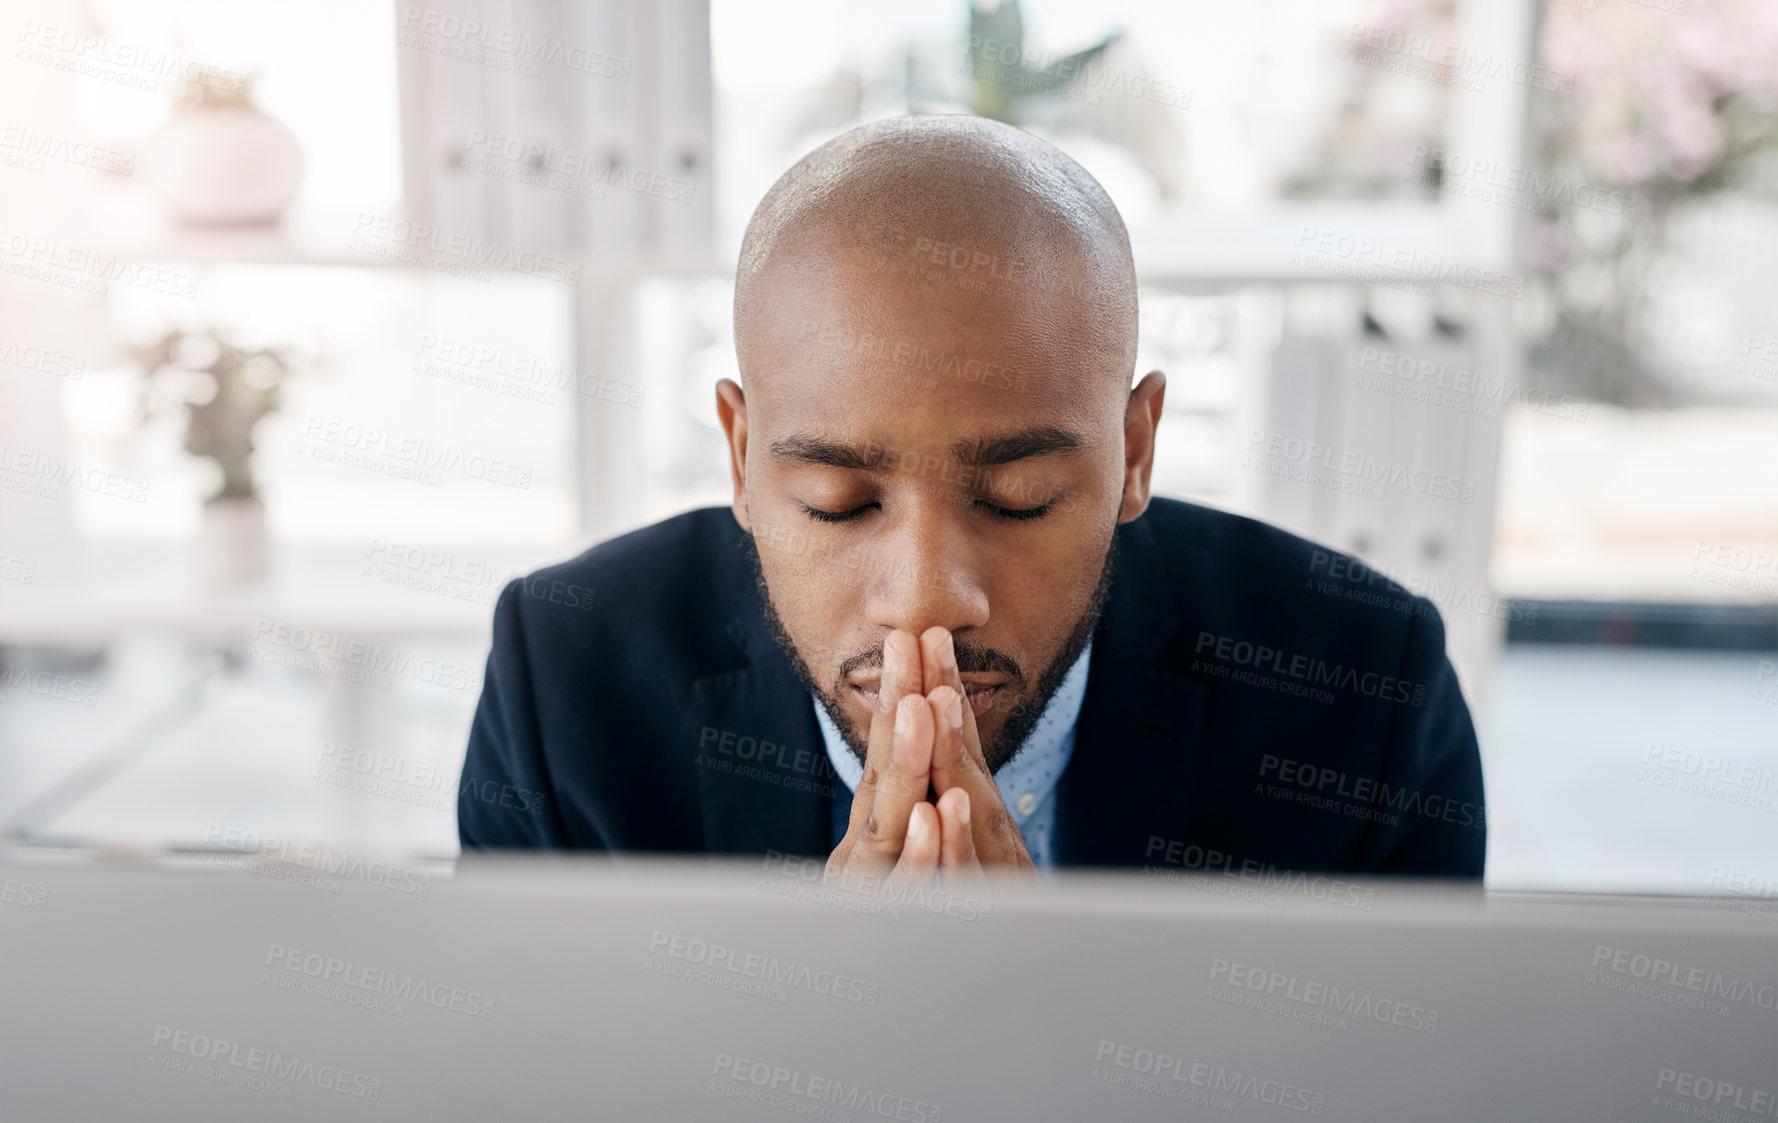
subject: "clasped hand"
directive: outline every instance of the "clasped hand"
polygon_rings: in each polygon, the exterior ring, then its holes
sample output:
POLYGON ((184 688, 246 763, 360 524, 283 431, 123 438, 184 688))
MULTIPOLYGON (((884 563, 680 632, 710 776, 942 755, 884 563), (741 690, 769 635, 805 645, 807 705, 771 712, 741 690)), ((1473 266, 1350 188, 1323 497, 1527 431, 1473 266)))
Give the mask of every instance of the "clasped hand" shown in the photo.
POLYGON ((877 705, 873 713, 863 774, 855 792, 847 832, 828 860, 826 877, 851 882, 855 876, 889 874, 892 879, 928 883, 941 871, 947 886, 985 881, 984 868, 1034 877, 1036 872, 1016 823, 1005 807, 982 752, 974 713, 968 703, 949 630, 932 626, 918 637, 899 628, 886 637, 877 705))

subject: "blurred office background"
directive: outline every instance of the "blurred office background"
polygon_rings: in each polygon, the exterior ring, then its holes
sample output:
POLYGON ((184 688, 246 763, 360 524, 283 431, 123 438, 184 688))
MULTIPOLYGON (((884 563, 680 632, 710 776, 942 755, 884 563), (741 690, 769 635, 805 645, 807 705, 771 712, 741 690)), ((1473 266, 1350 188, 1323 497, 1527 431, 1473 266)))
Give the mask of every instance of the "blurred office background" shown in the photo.
MULTIPOLYGON (((1257 516, 1358 556, 1437 603, 1483 740, 1493 886, 1708 892, 1778 869, 1778 208, 1778 9, 1758 0, 1345 0, 829 3, 824 0, 59 0, 7 6, 0 90, 0 833, 13 845, 196 848, 248 833, 394 856, 452 856, 456 781, 496 595, 506 579, 620 532, 729 495, 712 384, 736 373, 730 319, 733 261, 751 207, 793 160, 860 121, 913 112, 993 115, 1047 137, 1099 177, 1130 223, 1143 288, 1141 366, 1169 374, 1158 491, 1257 516), (1303 471, 1309 445, 1445 482, 1364 484, 1303 471)), ((1345 574, 1330 597, 1371 587, 1345 574)))

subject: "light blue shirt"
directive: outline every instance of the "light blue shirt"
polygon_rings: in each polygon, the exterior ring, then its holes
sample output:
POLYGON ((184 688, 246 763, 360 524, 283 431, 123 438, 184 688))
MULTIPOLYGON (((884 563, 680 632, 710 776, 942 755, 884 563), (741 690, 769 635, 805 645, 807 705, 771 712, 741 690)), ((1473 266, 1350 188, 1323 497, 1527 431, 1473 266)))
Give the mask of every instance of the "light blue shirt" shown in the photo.
MULTIPOLYGON (((1020 752, 993 776, 1003 802, 1021 829, 1029 855, 1039 870, 1052 870, 1056 861, 1057 785, 1071 758, 1090 665, 1091 645, 1090 640, 1049 702, 1020 752)), ((855 791, 864 771, 819 699, 811 695, 831 766, 851 791, 855 791)), ((843 833, 846 818, 844 805, 836 809, 836 829, 843 833)))

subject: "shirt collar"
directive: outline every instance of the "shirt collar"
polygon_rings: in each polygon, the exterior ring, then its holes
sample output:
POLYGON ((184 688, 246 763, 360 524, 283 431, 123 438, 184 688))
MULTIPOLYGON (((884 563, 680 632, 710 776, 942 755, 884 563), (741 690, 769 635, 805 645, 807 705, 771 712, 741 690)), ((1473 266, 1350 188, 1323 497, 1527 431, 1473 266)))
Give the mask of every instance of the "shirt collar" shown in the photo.
MULTIPOLYGON (((1092 645, 1090 639, 1045 709, 1020 751, 994 775, 996 783, 1007 806, 1021 820, 1028 812, 1020 813, 1016 805, 1020 796, 1030 793, 1039 804, 1053 791, 1069 761, 1074 747, 1074 734, 1086 690, 1092 645)), ((861 762, 854 756, 819 698, 811 694, 829 760, 850 791, 855 791, 863 770, 861 762)))

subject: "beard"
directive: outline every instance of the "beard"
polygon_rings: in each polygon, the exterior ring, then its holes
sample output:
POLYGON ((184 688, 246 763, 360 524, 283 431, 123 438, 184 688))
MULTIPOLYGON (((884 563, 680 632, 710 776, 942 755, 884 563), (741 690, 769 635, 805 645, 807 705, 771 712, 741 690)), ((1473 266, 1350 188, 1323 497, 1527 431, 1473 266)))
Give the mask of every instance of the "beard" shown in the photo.
MULTIPOLYGON (((997 736, 981 745, 990 772, 996 772, 1018 755, 1052 699, 1097 629, 1112 583, 1117 551, 1114 531, 1101 564, 1098 581, 1087 606, 1071 626, 1059 652, 1042 671, 1031 690, 1018 692, 1017 700, 1006 708, 1006 718, 997 736)), ((831 684, 820 683, 796 647, 776 609, 753 537, 744 531, 742 543, 752 565, 767 626, 789 662, 801 685, 821 702, 852 754, 863 764, 868 752, 868 734, 857 727, 841 700, 847 674, 856 668, 881 666, 882 645, 844 659, 831 684)), ((963 636, 952 635, 959 673, 994 671, 1012 674, 1020 687, 1030 681, 1017 661, 996 649, 980 647, 963 636)))

